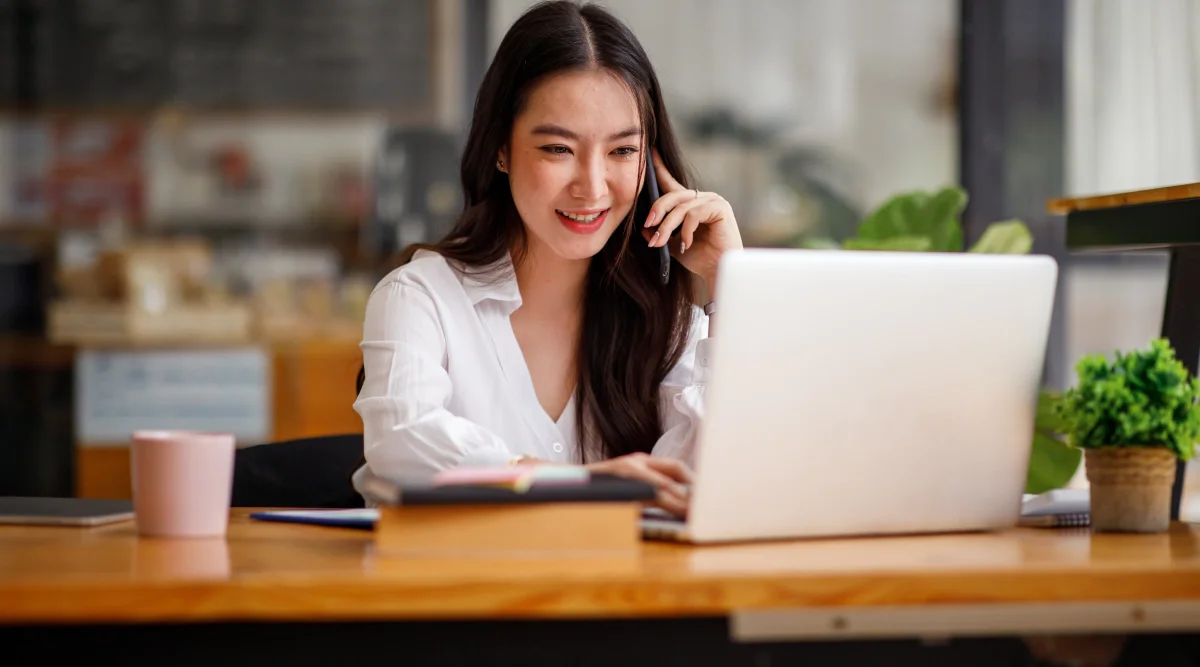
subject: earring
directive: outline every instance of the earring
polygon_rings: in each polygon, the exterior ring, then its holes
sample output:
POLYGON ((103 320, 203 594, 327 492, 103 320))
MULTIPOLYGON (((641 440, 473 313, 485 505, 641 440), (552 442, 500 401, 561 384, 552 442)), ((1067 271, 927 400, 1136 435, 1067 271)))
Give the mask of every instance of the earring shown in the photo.
POLYGON ((505 170, 503 161, 498 159, 496 163, 496 166, 499 171, 504 172, 505 170))

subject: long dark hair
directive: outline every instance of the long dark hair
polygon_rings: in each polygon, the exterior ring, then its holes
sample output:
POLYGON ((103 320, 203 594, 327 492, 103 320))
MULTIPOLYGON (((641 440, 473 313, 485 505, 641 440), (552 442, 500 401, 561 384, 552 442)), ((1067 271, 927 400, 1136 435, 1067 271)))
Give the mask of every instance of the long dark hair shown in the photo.
MULTIPOLYGON (((639 108, 645 148, 656 147, 667 169, 686 187, 688 180, 677 142, 667 116, 658 80, 642 46, 627 26, 599 6, 560 1, 537 4, 520 17, 506 33, 482 82, 460 166, 465 206, 453 229, 437 244, 408 246, 399 258, 406 263, 418 249, 430 249, 465 267, 479 268, 495 264, 511 253, 514 265, 524 260, 527 232, 516 210, 506 175, 496 169, 496 158, 509 143, 514 122, 535 86, 554 73, 601 68, 619 77, 633 93, 639 108)), ((667 286, 658 281, 658 255, 649 249, 633 222, 635 207, 589 265, 582 330, 579 342, 576 412, 582 459, 610 458, 635 452, 649 452, 662 432, 658 387, 683 353, 692 323, 692 276, 676 264, 667 286)), ((365 368, 359 372, 359 391, 365 377, 365 368)))

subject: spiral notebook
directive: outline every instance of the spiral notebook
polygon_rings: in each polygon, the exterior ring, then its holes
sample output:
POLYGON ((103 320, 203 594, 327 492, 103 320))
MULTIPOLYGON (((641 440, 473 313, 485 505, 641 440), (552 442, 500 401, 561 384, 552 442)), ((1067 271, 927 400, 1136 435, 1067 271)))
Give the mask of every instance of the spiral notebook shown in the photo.
POLYGON ((1019 522, 1019 526, 1028 527, 1063 528, 1068 527, 1085 527, 1090 526, 1090 513, 1084 512, 1078 512, 1074 513, 1045 515, 1033 517, 1022 517, 1019 522))
POLYGON ((1054 528, 1090 526, 1090 493, 1088 489, 1058 489, 1039 494, 1027 494, 1023 497, 1021 516, 1019 523, 1020 526, 1054 528))

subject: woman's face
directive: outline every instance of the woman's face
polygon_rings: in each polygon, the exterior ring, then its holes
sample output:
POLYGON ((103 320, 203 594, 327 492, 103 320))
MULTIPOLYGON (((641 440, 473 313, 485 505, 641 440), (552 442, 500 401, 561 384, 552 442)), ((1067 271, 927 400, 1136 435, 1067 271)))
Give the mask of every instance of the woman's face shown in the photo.
POLYGON ((644 161, 641 124, 635 99, 624 83, 605 70, 591 70, 554 75, 533 89, 525 109, 516 117, 507 153, 500 156, 508 173, 514 203, 529 233, 532 252, 548 251, 566 260, 589 259, 601 250, 635 203, 639 186, 639 165, 644 161))

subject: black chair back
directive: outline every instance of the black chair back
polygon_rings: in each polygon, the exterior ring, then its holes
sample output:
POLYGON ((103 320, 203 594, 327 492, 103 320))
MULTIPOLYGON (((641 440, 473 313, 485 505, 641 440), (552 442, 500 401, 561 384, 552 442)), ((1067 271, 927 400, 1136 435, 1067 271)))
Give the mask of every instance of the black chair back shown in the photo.
POLYGON ((364 462, 362 433, 308 438, 253 446, 239 449, 235 458, 232 505, 238 507, 358 508, 364 507, 363 498, 352 487, 351 476, 364 462))

